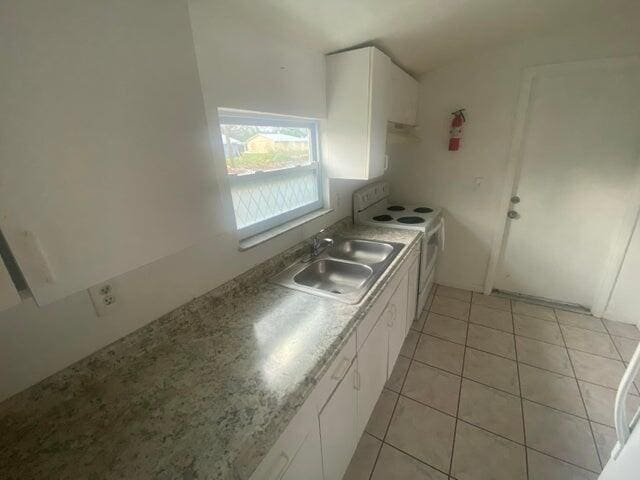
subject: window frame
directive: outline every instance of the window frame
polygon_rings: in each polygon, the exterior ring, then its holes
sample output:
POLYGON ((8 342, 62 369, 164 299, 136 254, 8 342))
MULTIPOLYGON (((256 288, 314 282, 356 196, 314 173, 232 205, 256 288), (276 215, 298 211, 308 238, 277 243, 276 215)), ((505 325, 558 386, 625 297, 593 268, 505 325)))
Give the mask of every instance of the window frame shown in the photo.
POLYGON ((236 185, 262 178, 267 179, 279 177, 291 178, 310 171, 315 171, 316 177, 318 197, 316 201, 246 226, 239 229, 234 205, 233 204, 234 219, 237 234, 240 240, 244 240, 250 237, 260 234, 306 215, 324 208, 324 197, 319 132, 320 122, 316 119, 268 114, 254 112, 230 110, 221 108, 218 112, 218 122, 220 126, 220 134, 222 134, 222 124, 234 124, 258 126, 277 127, 306 128, 310 131, 309 142, 310 164, 273 170, 260 171, 250 174, 230 174, 227 170, 227 160, 223 150, 223 155, 225 163, 225 171, 233 203, 232 188, 236 185))

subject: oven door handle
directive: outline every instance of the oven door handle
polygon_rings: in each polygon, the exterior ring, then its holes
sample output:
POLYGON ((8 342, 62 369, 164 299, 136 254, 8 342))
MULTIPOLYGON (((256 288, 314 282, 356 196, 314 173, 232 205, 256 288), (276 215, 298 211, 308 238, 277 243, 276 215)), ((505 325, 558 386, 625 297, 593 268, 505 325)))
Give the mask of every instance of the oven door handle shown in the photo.
POLYGON ((427 241, 435 234, 439 233, 439 246, 441 251, 444 251, 445 245, 445 225, 444 220, 445 219, 441 218, 437 226, 435 227, 427 233, 427 241))

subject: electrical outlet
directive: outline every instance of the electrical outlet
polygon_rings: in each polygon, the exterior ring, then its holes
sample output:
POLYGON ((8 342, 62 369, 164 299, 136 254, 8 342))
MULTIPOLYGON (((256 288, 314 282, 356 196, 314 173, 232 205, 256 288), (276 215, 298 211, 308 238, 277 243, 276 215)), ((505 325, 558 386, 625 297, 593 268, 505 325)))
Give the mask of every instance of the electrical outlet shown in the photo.
POLYGON ((117 306, 118 305, 116 293, 112 283, 105 283, 93 287, 88 290, 95 310, 98 316, 104 316, 113 313, 117 306))

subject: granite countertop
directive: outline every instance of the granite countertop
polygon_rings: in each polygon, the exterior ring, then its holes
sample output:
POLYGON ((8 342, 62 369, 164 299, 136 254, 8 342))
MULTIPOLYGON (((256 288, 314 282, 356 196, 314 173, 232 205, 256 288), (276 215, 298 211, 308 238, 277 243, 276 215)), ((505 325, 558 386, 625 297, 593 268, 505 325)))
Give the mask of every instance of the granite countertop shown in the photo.
POLYGON ((133 333, 0 404, 0 477, 4 479, 176 479, 220 479, 248 477, 271 447, 310 393, 322 374, 410 250, 418 243, 421 233, 412 230, 353 226, 342 220, 333 231, 343 236, 405 243, 405 247, 359 304, 349 305, 271 284, 266 279, 304 254, 302 243, 214 290, 195 299, 133 333))

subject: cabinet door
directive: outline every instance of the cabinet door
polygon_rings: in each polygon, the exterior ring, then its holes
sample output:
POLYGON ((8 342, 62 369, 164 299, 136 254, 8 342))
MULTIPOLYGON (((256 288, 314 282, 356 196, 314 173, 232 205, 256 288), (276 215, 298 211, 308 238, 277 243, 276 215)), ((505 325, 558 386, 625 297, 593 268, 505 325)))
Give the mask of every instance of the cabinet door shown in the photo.
POLYGON ((281 478, 281 480, 297 480, 301 479, 314 480, 323 480, 321 449, 319 429, 318 422, 314 420, 313 425, 303 443, 281 478))
MULTIPOLYGON (((325 480, 340 480, 344 474, 357 445, 358 437, 356 433, 357 407, 357 397, 354 385, 356 370, 356 362, 353 362, 347 373, 320 413, 320 425, 322 452, 322 459, 325 480)), ((298 478, 307 478, 304 475, 298 478)))
POLYGON ((361 348, 357 355, 358 375, 358 437, 363 432, 387 378, 388 360, 387 356, 388 348, 388 332, 387 321, 390 309, 386 308, 361 348))
MULTIPOLYGON (((274 480, 306 478, 314 480, 322 480, 321 448, 318 417, 314 406, 308 402, 306 402, 292 420, 250 477, 250 480, 274 480), (303 468, 305 473, 301 474, 303 468)), ((248 472, 244 471, 246 462, 239 461, 236 466, 240 478, 247 478, 248 472)))
POLYGON ((389 57, 373 47, 371 51, 370 73, 369 122, 368 179, 383 175, 387 167, 386 154, 386 141, 388 114, 390 102, 389 93, 389 67, 391 63, 389 57))
POLYGON ((388 305, 389 315, 387 315, 387 326, 389 333, 388 373, 391 372, 401 349, 405 337, 407 317, 407 301, 408 275, 405 275, 400 282, 388 305))
POLYGON ((390 66, 390 94, 389 121, 407 125, 417 125, 417 114, 418 94, 419 86, 417 81, 399 67, 391 63, 390 66))
POLYGON ((367 164, 369 133, 369 116, 370 62, 371 54, 368 48, 331 55, 327 57, 327 120, 324 132, 325 167, 328 177, 335 178, 367 179, 367 164))
POLYGON ((417 258, 410 267, 408 274, 407 310, 405 336, 407 335, 413 322, 418 314, 417 308, 419 281, 419 258, 417 258))

